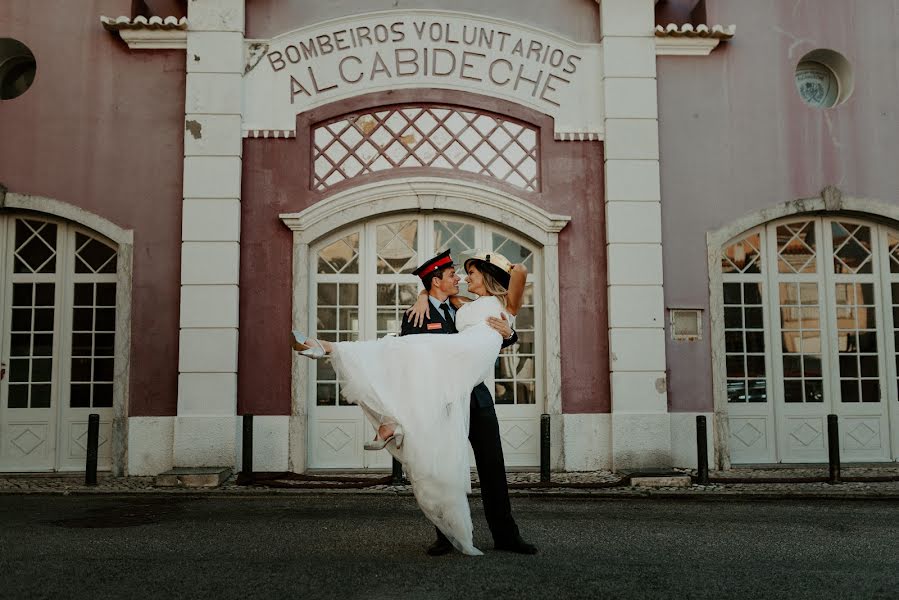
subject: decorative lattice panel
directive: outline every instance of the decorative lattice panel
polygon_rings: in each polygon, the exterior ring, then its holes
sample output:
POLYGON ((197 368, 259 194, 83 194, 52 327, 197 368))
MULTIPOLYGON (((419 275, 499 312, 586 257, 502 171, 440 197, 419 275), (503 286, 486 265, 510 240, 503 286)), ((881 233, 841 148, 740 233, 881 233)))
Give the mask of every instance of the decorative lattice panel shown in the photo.
POLYGON ((528 191, 539 191, 538 139, 536 130, 493 114, 436 106, 405 106, 352 115, 315 127, 313 135, 313 188, 321 190, 351 178, 396 168, 423 167, 457 170, 488 176, 528 191))

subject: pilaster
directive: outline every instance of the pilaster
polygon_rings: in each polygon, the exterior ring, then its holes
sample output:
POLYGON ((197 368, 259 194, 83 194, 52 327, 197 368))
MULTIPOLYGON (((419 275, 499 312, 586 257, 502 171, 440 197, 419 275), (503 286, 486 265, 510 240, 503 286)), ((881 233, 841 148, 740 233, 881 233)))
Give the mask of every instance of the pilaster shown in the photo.
POLYGON ((600 0, 603 55, 605 192, 607 237, 610 358, 612 402, 612 467, 617 470, 646 467, 671 467, 671 434, 667 403, 662 254, 657 92, 653 0, 600 0))
POLYGON ((237 370, 240 238, 240 188, 242 165, 241 107, 245 0, 192 0, 188 3, 187 64, 185 108, 180 330, 179 359, 178 414, 174 422, 173 457, 175 466, 234 466, 237 458, 237 370))

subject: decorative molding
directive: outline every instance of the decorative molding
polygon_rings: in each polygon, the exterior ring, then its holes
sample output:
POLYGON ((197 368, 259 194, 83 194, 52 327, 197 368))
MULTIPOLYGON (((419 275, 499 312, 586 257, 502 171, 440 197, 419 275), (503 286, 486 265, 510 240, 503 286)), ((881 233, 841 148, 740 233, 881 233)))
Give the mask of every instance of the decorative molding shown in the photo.
POLYGON ((554 134, 554 141, 602 141, 601 133, 580 131, 556 131, 554 134))
POLYGON ((104 28, 108 31, 116 33, 128 44, 129 49, 135 50, 158 49, 187 49, 187 34, 188 22, 186 18, 167 17, 163 18, 156 16, 148 18, 139 16, 132 20, 124 16, 113 18, 101 16, 100 20, 104 28))
POLYGON ((300 241, 308 244, 341 226, 379 214, 412 210, 425 211, 455 212, 470 215, 474 214, 524 234, 543 246, 552 244, 555 237, 568 223, 572 217, 552 214, 518 197, 469 182, 438 178, 405 178, 370 184, 338 193, 298 213, 286 213, 279 216, 286 226, 299 235, 300 241))
POLYGON ((724 27, 720 25, 708 26, 703 24, 695 27, 689 23, 681 26, 672 23, 664 27, 657 24, 655 31, 657 55, 677 55, 704 56, 709 54, 720 42, 729 40, 734 37, 736 29, 735 25, 724 27))
POLYGON ((73 205, 46 197, 7 192, 0 208, 9 208, 33 211, 56 216, 63 219, 77 223, 91 230, 101 234, 117 244, 122 244, 133 245, 133 230, 122 228, 110 221, 100 216, 73 205))
POLYGON ((242 138, 261 138, 283 139, 296 138, 296 130, 267 130, 252 129, 250 130, 242 130, 242 138))

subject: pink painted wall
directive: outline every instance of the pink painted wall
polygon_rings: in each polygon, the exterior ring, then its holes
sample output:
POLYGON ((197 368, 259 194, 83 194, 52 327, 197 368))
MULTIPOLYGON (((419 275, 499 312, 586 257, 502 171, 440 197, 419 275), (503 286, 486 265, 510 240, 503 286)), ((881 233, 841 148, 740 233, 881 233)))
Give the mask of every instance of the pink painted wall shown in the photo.
MULTIPOLYGON (((896 48, 899 43, 899 2, 858 0, 758 0, 711 0, 706 3, 710 23, 737 24, 737 36, 705 57, 659 57, 658 66, 665 292, 667 307, 706 308, 704 331, 708 332, 708 278, 706 232, 717 229, 748 213, 798 198, 818 195, 826 184, 838 185, 846 194, 875 198, 884 202, 899 202, 899 179, 896 174, 899 145, 899 72, 896 68, 896 48), (829 48, 845 55, 855 74, 855 91, 846 103, 826 111, 804 105, 794 87, 794 68, 803 55, 816 48, 829 48)), ((712 410, 710 342, 707 334, 701 343, 668 342, 670 401, 673 411, 712 410)))
POLYGON ((11 192, 40 195, 77 206, 134 231, 134 241, 130 415, 175 415, 177 400, 179 276, 185 56, 183 51, 130 51, 120 39, 102 28, 99 16, 130 15, 131 0, 4 0, 0 5, 0 37, 12 37, 27 45, 36 57, 37 69, 34 85, 20 97, 0 103, 0 180, 11 192))
POLYGON ((260 414, 290 414, 290 353, 285 333, 291 326, 292 279, 292 234, 278 217, 279 213, 301 211, 337 191, 381 179, 428 173, 477 181, 506 190, 551 212, 570 215, 573 221, 560 233, 560 253, 563 408, 566 412, 609 412, 608 351, 602 153, 599 142, 553 142, 552 120, 533 111, 491 98, 441 90, 407 90, 364 96, 322 107, 298 116, 297 139, 284 140, 247 139, 244 144, 240 326, 239 371, 239 411, 260 414), (504 114, 539 126, 542 149, 543 190, 539 193, 528 193, 493 180, 441 170, 407 169, 358 178, 331 188, 327 194, 310 190, 310 162, 309 128, 312 124, 345 113, 382 105, 406 102, 450 103, 504 114))

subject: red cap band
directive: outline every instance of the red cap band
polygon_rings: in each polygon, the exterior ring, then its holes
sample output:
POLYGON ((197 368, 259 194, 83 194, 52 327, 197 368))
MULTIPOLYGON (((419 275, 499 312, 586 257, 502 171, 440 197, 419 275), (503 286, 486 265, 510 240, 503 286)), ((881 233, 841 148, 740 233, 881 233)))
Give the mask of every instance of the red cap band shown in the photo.
POLYGON ((440 259, 428 267, 426 271, 423 272, 419 275, 422 279, 429 274, 443 266, 452 263, 452 259, 448 256, 440 259))

